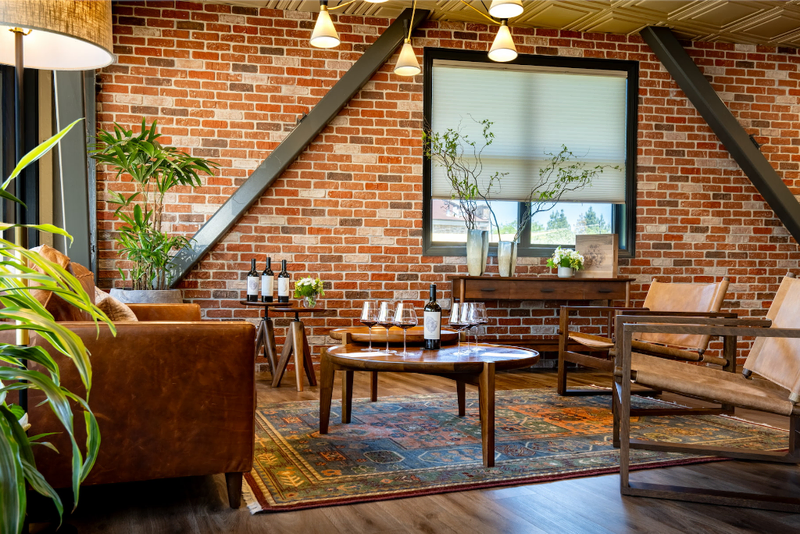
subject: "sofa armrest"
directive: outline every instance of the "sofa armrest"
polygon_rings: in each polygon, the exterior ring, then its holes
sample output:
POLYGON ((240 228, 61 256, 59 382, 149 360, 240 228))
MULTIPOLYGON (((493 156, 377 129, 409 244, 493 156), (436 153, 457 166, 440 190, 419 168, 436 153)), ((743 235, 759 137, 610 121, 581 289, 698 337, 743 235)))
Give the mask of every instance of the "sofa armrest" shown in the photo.
POLYGON ((125 303, 135 314, 140 321, 201 321, 200 305, 196 304, 137 304, 125 303))
MULTIPOLYGON (((117 336, 113 337, 107 325, 101 325, 99 335, 93 322, 64 323, 81 337, 91 354, 93 378, 89 404, 98 420, 102 439, 97 462, 85 483, 98 484, 222 473, 248 472, 253 465, 255 390, 254 357, 255 326, 246 322, 210 322, 132 322, 116 324, 117 336)), ((61 455, 43 447, 36 447, 37 465, 54 487, 69 486, 70 448, 62 433, 52 439, 61 455)), ((32 433, 62 431, 49 406, 37 406, 44 397, 33 389, 30 394, 32 433)), ((84 390, 74 366, 37 336, 32 334, 32 344, 44 346, 60 363, 62 385, 83 396, 84 390)), ((83 443, 82 417, 76 413, 79 443, 83 443)))

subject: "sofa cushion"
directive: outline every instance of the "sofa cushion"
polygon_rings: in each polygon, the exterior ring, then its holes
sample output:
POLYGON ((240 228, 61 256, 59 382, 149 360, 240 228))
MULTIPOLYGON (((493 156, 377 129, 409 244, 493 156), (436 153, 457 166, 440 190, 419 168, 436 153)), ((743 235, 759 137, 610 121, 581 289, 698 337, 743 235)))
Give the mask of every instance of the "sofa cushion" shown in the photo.
POLYGON ((131 321, 138 321, 136 314, 127 305, 96 287, 95 288, 95 303, 99 309, 105 313, 112 322, 131 321))
MULTIPOLYGON (((93 273, 81 265, 70 260, 67 256, 55 249, 46 245, 42 245, 31 250, 39 253, 44 258, 64 268, 77 279, 90 298, 91 302, 95 302, 94 282, 93 273)), ((91 315, 79 309, 50 291, 33 289, 31 293, 53 316, 56 321, 78 321, 91 320, 91 315)), ((37 266, 33 269, 42 272, 37 266)))

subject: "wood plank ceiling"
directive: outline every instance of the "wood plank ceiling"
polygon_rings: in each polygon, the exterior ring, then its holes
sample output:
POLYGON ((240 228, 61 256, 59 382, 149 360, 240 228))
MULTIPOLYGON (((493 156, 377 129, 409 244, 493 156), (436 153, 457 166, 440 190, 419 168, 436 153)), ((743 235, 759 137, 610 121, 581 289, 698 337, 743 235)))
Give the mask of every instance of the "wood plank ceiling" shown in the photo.
MULTIPOLYGON (((779 1, 697 0, 589 0, 581 1, 559 0, 523 1, 524 13, 510 21, 512 26, 566 29, 579 31, 621 34, 635 34, 649 25, 670 27, 680 38, 704 41, 762 44, 800 48, 800 0, 779 1)), ((483 18, 458 0, 419 0, 417 8, 432 10, 432 20, 486 22, 483 18)), ((411 6, 411 0, 391 0, 380 4, 358 1, 334 13, 340 13, 396 17, 403 9, 411 6)), ((319 4, 313 0, 211 0, 220 3, 255 7, 316 12, 319 4)), ((485 12, 491 0, 483 2, 472 0, 471 5, 485 12)), ((330 0, 331 7, 341 4, 342 0, 330 0)))

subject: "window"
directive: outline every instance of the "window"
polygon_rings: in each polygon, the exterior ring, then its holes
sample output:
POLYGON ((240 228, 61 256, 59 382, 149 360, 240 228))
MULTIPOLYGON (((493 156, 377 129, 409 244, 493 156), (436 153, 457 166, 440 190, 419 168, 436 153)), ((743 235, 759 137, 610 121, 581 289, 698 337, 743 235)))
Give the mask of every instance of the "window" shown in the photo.
MULTIPOLYGON (((522 55, 513 63, 495 63, 488 60, 483 52, 425 49, 424 121, 435 133, 455 128, 482 144, 480 121, 490 119, 495 140, 482 154, 485 179, 495 171, 507 173, 492 192, 490 205, 496 216, 496 224, 485 204, 477 211, 476 226, 490 231, 491 242, 497 243, 497 225, 504 238, 512 238, 520 224, 529 191, 553 153, 558 153, 564 145, 587 167, 606 166, 588 187, 565 194, 552 210, 536 214, 520 233, 519 255, 548 256, 557 245, 575 245, 575 234, 600 233, 618 233, 621 257, 633 257, 635 230, 635 174, 638 68, 637 62, 627 61, 522 55)), ((424 166, 423 246, 425 255, 463 255, 466 232, 458 200, 451 198, 451 187, 443 169, 426 159, 424 166)))

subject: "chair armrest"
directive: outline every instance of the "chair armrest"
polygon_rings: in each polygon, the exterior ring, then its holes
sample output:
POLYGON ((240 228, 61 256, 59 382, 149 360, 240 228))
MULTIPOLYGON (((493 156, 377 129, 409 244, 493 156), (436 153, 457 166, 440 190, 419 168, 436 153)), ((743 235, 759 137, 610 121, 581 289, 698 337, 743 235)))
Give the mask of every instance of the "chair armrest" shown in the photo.
POLYGON ((127 304, 140 321, 201 321, 200 305, 196 304, 127 304))

